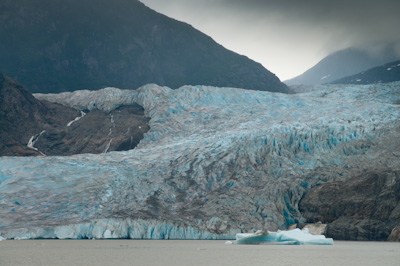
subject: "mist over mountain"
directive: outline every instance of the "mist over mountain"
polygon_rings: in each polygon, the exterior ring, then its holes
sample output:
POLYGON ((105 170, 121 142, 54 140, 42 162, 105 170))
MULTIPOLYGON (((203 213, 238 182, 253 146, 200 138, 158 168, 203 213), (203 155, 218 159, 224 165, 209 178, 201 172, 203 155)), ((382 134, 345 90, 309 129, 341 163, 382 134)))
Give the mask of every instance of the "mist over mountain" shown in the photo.
POLYGON ((136 0, 89 0, 85 1, 41 0, 36 1, 24 0, 19 1, 5 0, 0 2, 0 72, 16 80, 32 92, 54 92, 71 91, 79 89, 88 89, 92 90, 110 86, 126 89, 134 89, 148 83, 155 83, 175 88, 183 85, 196 84, 209 85, 281 92, 288 92, 287 86, 260 64, 226 49, 204 34, 185 23, 177 21, 152 10, 136 0))
POLYGON ((392 62, 379 66, 375 67, 357 74, 336 80, 330 83, 337 84, 362 84, 385 83, 399 81, 400 79, 400 60, 392 62))
POLYGON ((395 60, 399 57, 392 46, 388 46, 378 53, 374 54, 358 48, 349 48, 335 52, 327 56, 314 66, 301 75, 289 80, 283 81, 288 85, 307 85, 329 83, 341 78, 349 76, 379 65, 395 60))

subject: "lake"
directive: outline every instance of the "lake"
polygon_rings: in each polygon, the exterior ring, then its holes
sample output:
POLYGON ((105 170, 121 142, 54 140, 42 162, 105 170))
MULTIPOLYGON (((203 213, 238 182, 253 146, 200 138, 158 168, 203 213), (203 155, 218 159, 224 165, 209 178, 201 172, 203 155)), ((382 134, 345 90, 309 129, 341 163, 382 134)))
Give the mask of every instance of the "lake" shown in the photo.
POLYGON ((16 265, 20 266, 27 265, 39 266, 52 265, 137 265, 145 266, 158 265, 173 265, 177 266, 184 265, 227 265, 231 266, 240 265, 246 266, 251 265, 305 265, 309 266, 318 265, 327 266, 331 265, 340 266, 351 265, 366 266, 387 265, 400 266, 400 243, 386 242, 371 242, 335 241, 334 246, 314 246, 234 245, 226 245, 224 241, 192 240, 8 240, 0 242, 0 266, 16 265))

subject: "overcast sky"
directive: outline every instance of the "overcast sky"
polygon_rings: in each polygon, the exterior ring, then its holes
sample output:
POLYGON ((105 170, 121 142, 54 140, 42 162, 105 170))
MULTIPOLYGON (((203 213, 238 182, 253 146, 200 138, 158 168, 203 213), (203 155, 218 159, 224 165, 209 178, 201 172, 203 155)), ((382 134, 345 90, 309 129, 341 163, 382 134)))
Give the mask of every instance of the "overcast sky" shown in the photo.
POLYGON ((151 8, 170 17, 190 24, 230 50, 245 55, 258 62, 278 76, 282 81, 301 74, 314 65, 329 53, 352 46, 362 47, 376 53, 386 43, 396 43, 400 55, 400 0, 244 0, 139 0, 151 8))

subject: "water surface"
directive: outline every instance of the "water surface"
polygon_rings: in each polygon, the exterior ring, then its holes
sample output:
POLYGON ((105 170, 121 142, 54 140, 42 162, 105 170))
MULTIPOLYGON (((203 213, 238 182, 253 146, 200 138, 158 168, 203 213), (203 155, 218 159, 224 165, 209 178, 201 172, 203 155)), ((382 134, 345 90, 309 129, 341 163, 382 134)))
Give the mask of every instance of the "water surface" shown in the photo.
POLYGON ((138 265, 144 266, 163 265, 185 266, 190 265, 227 265, 231 266, 240 265, 246 266, 251 265, 296 265, 353 266, 400 265, 400 243, 382 242, 369 242, 335 241, 334 246, 281 246, 263 245, 259 246, 249 245, 226 245, 224 241, 193 240, 8 240, 0 242, 0 266, 47 265, 138 265))

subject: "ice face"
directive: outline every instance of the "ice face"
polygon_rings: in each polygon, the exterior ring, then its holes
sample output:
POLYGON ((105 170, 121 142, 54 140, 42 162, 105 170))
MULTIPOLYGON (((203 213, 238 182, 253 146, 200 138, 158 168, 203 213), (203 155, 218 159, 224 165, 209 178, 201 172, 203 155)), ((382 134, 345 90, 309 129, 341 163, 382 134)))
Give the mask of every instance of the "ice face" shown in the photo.
POLYGON ((63 225, 47 228, 39 228, 33 229, 25 228, 4 232, 4 238, 0 237, 0 241, 8 238, 17 240, 32 239, 55 239, 108 239, 190 239, 205 240, 228 239, 232 239, 232 235, 236 234, 239 230, 231 230, 224 234, 212 233, 208 231, 186 226, 154 220, 140 220, 110 218, 108 219, 96 219, 86 223, 63 225))
MULTIPOLYGON (((11 238, 15 236, 33 238, 41 236, 81 238, 80 236, 105 238, 117 236, 126 237, 126 231, 141 232, 147 236, 154 229, 146 223, 168 224, 167 228, 179 228, 190 233, 174 234, 183 238, 233 238, 237 232, 266 228, 273 231, 303 220, 298 209, 298 201, 311 186, 331 180, 342 180, 372 168, 400 168, 400 163, 396 156, 399 149, 400 105, 400 83, 364 86, 320 86, 318 90, 294 95, 200 86, 186 86, 176 90, 149 84, 133 92, 109 88, 98 91, 82 91, 52 95, 35 95, 40 98, 69 105, 81 110, 94 109, 111 110, 122 105, 139 103, 150 118, 150 130, 134 150, 96 155, 85 154, 68 157, 0 158, 0 235, 11 238), (99 232, 91 227, 97 220, 106 223, 99 232), (121 229, 105 229, 109 225, 116 228, 127 220, 121 229)), ((160 239, 166 234, 155 234, 160 239)))

